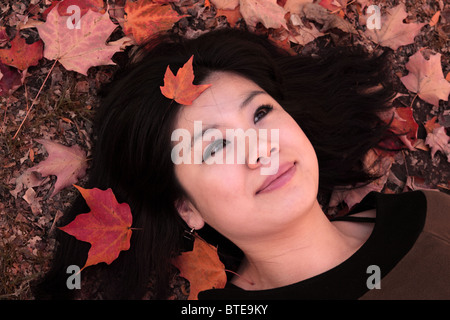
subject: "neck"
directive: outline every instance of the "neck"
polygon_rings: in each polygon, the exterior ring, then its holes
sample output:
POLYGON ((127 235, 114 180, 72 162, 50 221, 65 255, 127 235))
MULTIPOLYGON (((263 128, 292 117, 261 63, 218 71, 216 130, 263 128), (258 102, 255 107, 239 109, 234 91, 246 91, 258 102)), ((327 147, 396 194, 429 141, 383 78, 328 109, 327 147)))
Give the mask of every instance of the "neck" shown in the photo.
POLYGON ((330 222, 316 202, 308 214, 304 215, 281 232, 271 235, 267 235, 263 238, 238 244, 245 254, 245 258, 238 271, 239 277, 235 277, 232 282, 236 285, 247 290, 260 290, 283 286, 301 281, 324 272, 336 266, 351 256, 362 244, 358 239, 347 236, 343 233, 330 222))

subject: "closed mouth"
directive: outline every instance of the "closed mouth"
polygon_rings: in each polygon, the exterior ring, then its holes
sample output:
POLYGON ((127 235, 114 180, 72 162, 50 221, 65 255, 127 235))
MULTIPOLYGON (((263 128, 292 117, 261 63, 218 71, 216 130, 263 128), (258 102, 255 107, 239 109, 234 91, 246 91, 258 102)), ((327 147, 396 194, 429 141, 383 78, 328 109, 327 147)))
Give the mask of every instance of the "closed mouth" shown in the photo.
POLYGON ((268 192, 276 189, 280 188, 289 182, 292 178, 296 171, 296 162, 288 163, 281 166, 279 172, 275 175, 268 177, 261 186, 256 193, 257 194, 268 192))

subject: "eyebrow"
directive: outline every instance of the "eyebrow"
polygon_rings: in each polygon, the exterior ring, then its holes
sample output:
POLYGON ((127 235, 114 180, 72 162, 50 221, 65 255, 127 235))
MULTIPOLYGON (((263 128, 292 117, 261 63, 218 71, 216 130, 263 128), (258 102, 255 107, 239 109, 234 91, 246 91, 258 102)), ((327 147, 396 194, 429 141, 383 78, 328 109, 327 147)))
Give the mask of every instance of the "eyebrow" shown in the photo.
POLYGON ((266 94, 266 92, 259 90, 253 90, 255 91, 251 91, 245 100, 241 103, 240 108, 240 110, 247 106, 257 95, 262 94, 266 94))
MULTIPOLYGON (((244 108, 248 105, 249 105, 252 100, 258 95, 262 94, 266 94, 266 92, 265 91, 257 90, 252 90, 239 106, 239 110, 245 109, 244 108)), ((191 142, 191 148, 192 148, 197 140, 204 135, 205 132, 210 129, 217 128, 217 125, 211 125, 213 126, 209 126, 203 130, 202 130, 201 134, 199 134, 196 136, 192 137, 191 142)))

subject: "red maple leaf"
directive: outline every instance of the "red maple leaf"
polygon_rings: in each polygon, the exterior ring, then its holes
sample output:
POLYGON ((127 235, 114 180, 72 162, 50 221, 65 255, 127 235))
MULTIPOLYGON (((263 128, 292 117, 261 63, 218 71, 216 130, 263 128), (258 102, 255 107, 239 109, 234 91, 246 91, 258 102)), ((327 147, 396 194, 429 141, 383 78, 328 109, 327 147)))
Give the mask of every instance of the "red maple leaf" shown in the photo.
POLYGON ((0 49, 0 62, 1 62, 7 65, 13 66, 20 70, 24 70, 31 66, 36 66, 40 60, 43 56, 43 48, 44 48, 42 40, 38 40, 32 44, 27 44, 24 38, 18 35, 11 41, 11 49, 0 49))
POLYGON ((104 191, 97 188, 87 189, 74 185, 80 192, 91 210, 89 213, 81 214, 76 217, 72 222, 65 226, 58 228, 75 237, 79 240, 88 242, 92 245, 89 250, 87 260, 83 268, 103 262, 109 264, 115 260, 119 255, 120 251, 129 249, 130 245, 132 218, 130 207, 127 203, 118 203, 111 189, 108 189, 104 191))
POLYGON ((180 104, 187 105, 191 105, 196 98, 206 89, 211 86, 211 84, 201 85, 193 85, 194 77, 193 68, 192 64, 193 60, 193 54, 188 61, 178 71, 176 77, 172 72, 169 65, 167 67, 164 78, 164 86, 160 87, 162 94, 168 98, 174 100, 180 104))
POLYGON ((391 130, 395 133, 400 135, 399 137, 402 142, 411 150, 415 150, 413 145, 417 142, 418 125, 414 118, 413 113, 413 109, 410 107, 402 107, 398 108, 395 108, 395 116, 391 125, 391 130))
POLYGON ((58 6, 58 12, 60 16, 70 16, 75 12, 72 10, 67 10, 70 6, 74 5, 80 8, 80 18, 86 14, 89 9, 95 12, 99 12, 104 13, 105 11, 103 7, 103 0, 63 0, 61 1, 53 1, 49 7, 42 13, 42 17, 45 21, 48 14, 54 7, 58 6))

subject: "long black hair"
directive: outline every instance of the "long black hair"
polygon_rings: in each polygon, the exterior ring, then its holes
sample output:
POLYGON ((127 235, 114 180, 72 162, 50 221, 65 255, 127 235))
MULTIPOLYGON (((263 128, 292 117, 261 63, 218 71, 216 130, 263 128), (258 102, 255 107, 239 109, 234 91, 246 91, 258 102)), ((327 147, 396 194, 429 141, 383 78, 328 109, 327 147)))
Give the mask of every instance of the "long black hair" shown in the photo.
MULTIPOLYGON (((195 39, 188 39, 169 33, 160 34, 151 38, 133 53, 128 64, 117 72, 113 81, 100 91, 101 105, 95 116, 93 158, 86 188, 112 189, 118 201, 129 203, 133 216, 133 227, 141 229, 133 232, 130 249, 121 253, 111 265, 101 264, 87 268, 83 273, 96 275, 102 298, 113 299, 140 299, 150 287, 154 299, 165 299, 169 293, 169 282, 174 273, 170 260, 184 248, 183 232, 187 227, 180 217, 175 207, 175 201, 186 195, 176 179, 171 154, 171 134, 179 105, 161 94, 160 86, 164 85, 163 78, 168 64, 174 73, 193 55, 194 83, 199 84, 213 71, 227 71, 236 73, 253 81, 277 100, 298 123, 315 148, 319 163, 319 191, 325 194, 337 186, 351 185, 372 179, 363 166, 364 156, 369 149, 376 147, 389 131, 387 126, 377 115, 389 108, 394 92, 389 82, 389 63, 387 54, 372 56, 357 48, 331 48, 316 57, 304 57, 291 54, 276 46, 264 36, 236 29, 221 29, 206 33, 195 39)), ((72 298, 74 292, 66 287, 66 268, 70 265, 83 266, 90 246, 59 230, 57 236, 58 244, 52 268, 36 288, 36 298, 72 298)), ((58 224, 64 225, 73 220, 76 215, 90 211, 83 198, 79 196, 58 224)), ((210 241, 223 241, 218 235, 210 241)))

